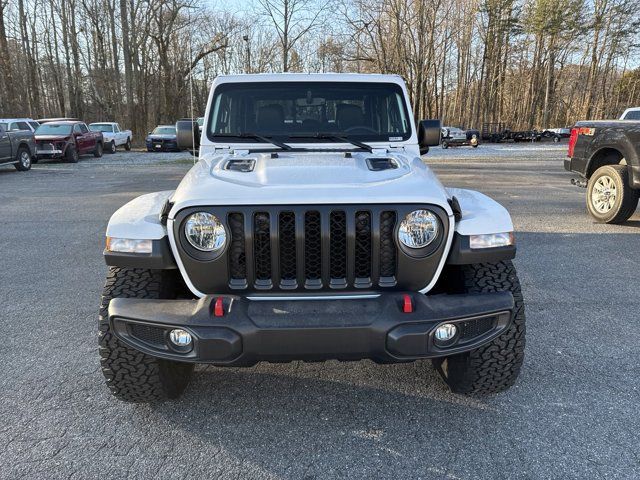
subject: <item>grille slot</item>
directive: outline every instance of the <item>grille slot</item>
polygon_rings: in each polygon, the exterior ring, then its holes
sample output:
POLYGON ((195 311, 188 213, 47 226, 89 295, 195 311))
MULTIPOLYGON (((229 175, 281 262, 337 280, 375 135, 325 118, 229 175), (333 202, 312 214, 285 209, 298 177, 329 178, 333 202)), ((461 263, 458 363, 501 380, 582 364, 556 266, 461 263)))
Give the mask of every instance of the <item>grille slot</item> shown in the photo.
POLYGON ((337 285, 341 284, 346 286, 346 251, 347 247, 346 230, 346 214, 342 211, 335 211, 330 213, 330 275, 332 284, 337 285))
POLYGON ((356 215, 355 253, 355 274, 356 278, 369 279, 371 275, 371 250, 372 246, 371 229, 371 216, 369 212, 359 211, 356 215))
POLYGON ((305 234, 304 250, 305 264, 305 284, 306 288, 322 288, 322 283, 321 279, 322 271, 322 258, 321 217, 319 212, 315 211, 310 211, 305 213, 305 226, 304 230, 305 234))
POLYGON ((280 210, 269 206, 267 211, 230 211, 227 216, 230 237, 228 259, 228 286, 235 290, 251 289, 262 290, 276 289, 285 290, 344 289, 349 288, 366 289, 374 286, 395 287, 397 255, 394 234, 397 213, 373 208, 368 210, 345 207, 327 211, 309 210, 298 207, 280 210))
POLYGON ((281 287, 289 286, 291 288, 296 288, 296 276, 297 272, 296 251, 295 214, 292 212, 281 212, 279 216, 279 251, 280 263, 281 287))
POLYGON ((380 216, 380 282, 381 286, 390 286, 395 285, 396 261, 396 248, 394 240, 394 231, 396 223, 396 213, 392 211, 383 211, 380 216))
POLYGON ((256 281, 256 288, 271 288, 271 253, 270 230, 270 215, 266 212, 257 212, 254 216, 254 240, 253 244, 254 248, 255 273, 256 281))
POLYGON ((231 213, 228 218, 231 236, 229 259, 230 273, 231 280, 246 280, 246 262, 244 224, 244 215, 240 213, 231 213))

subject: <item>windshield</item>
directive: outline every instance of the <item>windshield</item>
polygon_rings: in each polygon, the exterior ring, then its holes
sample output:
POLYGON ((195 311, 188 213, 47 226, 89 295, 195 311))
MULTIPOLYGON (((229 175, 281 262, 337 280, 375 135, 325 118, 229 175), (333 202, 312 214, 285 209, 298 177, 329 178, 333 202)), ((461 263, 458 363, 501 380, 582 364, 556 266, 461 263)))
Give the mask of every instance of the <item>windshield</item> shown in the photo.
POLYGON ((113 126, 108 124, 93 124, 89 125, 89 130, 96 132, 103 132, 112 133, 113 131, 113 126))
POLYGON ((71 134, 72 129, 74 125, 64 124, 58 124, 46 123, 38 127, 35 134, 40 135, 67 135, 71 134))
POLYGON ((172 126, 159 126, 161 127, 157 127, 153 130, 152 134, 171 135, 175 135, 176 133, 176 128, 172 126))
MULTIPOLYGON (((257 82, 252 83, 224 84, 216 88, 208 124, 208 137, 215 142, 217 137, 245 136, 241 141, 256 141, 245 135, 249 133, 280 138, 289 142, 316 142, 320 134, 328 134, 363 141, 400 141, 408 139, 411 134, 408 112, 401 87, 392 83, 320 82, 257 82)), ((337 141, 326 135, 323 141, 337 141)))

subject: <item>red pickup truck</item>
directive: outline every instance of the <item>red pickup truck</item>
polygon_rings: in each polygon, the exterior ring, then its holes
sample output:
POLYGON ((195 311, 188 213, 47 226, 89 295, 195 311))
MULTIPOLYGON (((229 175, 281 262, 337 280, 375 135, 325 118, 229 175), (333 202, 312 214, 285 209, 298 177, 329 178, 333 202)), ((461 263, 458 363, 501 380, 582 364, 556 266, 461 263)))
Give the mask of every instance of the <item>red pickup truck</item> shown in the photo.
POLYGON ((36 148, 36 159, 63 159, 68 162, 74 163, 78 162, 79 156, 83 154, 92 154, 96 157, 101 157, 103 153, 104 140, 101 132, 91 132, 85 123, 77 121, 54 121, 45 123, 39 126, 35 132, 36 148))

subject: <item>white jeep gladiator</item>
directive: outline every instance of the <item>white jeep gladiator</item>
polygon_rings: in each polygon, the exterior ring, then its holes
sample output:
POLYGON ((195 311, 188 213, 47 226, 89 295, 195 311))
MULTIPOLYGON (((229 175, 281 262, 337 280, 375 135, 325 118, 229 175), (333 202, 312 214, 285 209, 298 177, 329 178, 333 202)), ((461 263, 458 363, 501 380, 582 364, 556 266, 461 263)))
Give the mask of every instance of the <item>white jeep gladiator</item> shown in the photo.
POLYGON ((178 397, 187 386, 196 362, 224 366, 250 366, 260 362, 343 360, 371 359, 384 364, 430 359, 453 392, 483 394, 503 391, 515 383, 524 358, 525 318, 522 293, 513 263, 515 249, 512 220, 506 209, 486 196, 474 191, 444 187, 420 157, 440 141, 441 125, 437 119, 414 124, 406 86, 400 76, 341 74, 262 74, 217 77, 212 86, 200 139, 198 122, 188 120, 177 123, 179 146, 198 152, 199 160, 174 190, 141 195, 116 211, 109 221, 104 255, 109 268, 99 316, 99 339, 102 370, 111 393, 125 401, 149 402, 178 397))

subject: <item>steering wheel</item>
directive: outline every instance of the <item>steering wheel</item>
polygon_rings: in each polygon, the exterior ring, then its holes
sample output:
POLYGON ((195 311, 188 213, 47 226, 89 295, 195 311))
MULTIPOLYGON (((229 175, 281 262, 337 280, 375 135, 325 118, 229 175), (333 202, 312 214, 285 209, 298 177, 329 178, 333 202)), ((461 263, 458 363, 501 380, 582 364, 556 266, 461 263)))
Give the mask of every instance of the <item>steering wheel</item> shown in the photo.
POLYGON ((346 133, 355 133, 353 134, 362 133, 372 133, 376 134, 380 133, 376 130, 370 127, 366 126, 352 126, 354 127, 347 128, 343 131, 346 133))

